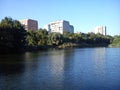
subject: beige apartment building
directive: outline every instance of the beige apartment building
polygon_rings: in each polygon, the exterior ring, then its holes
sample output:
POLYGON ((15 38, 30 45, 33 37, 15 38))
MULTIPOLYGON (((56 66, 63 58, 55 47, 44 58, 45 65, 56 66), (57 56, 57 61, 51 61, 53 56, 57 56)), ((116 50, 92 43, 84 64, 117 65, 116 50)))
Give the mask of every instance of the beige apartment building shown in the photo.
POLYGON ((19 20, 21 24, 23 24, 25 26, 25 30, 28 30, 26 31, 30 30, 37 31, 38 29, 38 21, 36 20, 29 19, 25 19, 23 20, 19 20))

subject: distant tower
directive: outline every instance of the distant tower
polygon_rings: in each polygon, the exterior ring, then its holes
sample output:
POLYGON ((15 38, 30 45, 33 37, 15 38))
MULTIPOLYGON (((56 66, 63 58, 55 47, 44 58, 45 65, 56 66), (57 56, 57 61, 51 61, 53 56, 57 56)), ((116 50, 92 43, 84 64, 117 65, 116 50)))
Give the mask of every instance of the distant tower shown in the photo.
POLYGON ((107 30, 105 25, 105 35, 107 35, 107 30))
POLYGON ((107 32, 106 27, 107 26, 97 26, 91 31, 96 34, 99 33, 101 34, 106 35, 107 32))

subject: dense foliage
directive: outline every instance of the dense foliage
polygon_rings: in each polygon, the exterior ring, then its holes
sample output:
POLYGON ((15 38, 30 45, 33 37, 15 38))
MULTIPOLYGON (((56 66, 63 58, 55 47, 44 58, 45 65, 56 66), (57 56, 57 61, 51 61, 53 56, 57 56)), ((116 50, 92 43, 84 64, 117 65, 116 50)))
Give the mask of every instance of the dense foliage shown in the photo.
POLYGON ((37 32, 35 32, 31 30, 30 29, 27 33, 27 42, 28 46, 36 46, 43 45, 47 45, 47 38, 48 32, 46 30, 42 29, 38 30, 37 32))
POLYGON ((99 45, 97 46, 107 46, 112 41, 112 37, 107 35, 108 36, 105 36, 100 34, 88 33, 90 34, 78 33, 72 34, 68 32, 66 32, 63 34, 52 32, 54 33, 49 33, 45 30, 43 29, 39 29, 41 30, 36 31, 38 32, 28 31, 27 39, 28 43, 28 45, 33 46, 41 46, 45 45, 58 46, 66 43, 70 43, 78 45, 82 45, 93 46, 99 45))
POLYGON ((11 52, 23 50, 26 44, 26 31, 25 31, 23 26, 18 22, 20 21, 14 20, 11 18, 5 17, 0 23, 0 52, 11 52))

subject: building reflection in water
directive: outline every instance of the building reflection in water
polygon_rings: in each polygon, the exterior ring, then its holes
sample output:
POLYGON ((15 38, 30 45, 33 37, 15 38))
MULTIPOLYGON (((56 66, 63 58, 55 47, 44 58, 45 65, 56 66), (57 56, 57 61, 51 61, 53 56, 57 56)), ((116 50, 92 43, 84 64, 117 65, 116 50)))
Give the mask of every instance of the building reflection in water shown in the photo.
POLYGON ((53 84, 56 86, 54 87, 58 88, 62 88, 63 86, 62 85, 63 81, 64 67, 64 57, 65 57, 64 53, 65 55, 64 50, 62 50, 58 52, 57 51, 53 51, 52 54, 54 54, 50 56, 50 66, 51 78, 52 78, 54 82, 57 82, 53 84))
MULTIPOLYGON (((64 87, 65 80, 66 76, 66 72, 64 71, 72 71, 68 69, 71 69, 72 66, 69 65, 74 65, 70 63, 74 63, 71 61, 73 60, 73 56, 74 56, 72 51, 66 50, 62 50, 58 52, 56 51, 51 52, 54 54, 52 55, 51 55, 49 59, 50 59, 50 67, 51 71, 50 69, 52 79, 53 79, 54 84, 56 88, 60 88, 63 89, 64 87)), ((68 73, 69 75, 69 72, 68 73)))
POLYGON ((100 80, 98 81, 104 81, 105 80, 106 66, 106 48, 95 48, 94 53, 94 60, 93 58, 94 62, 94 64, 95 68, 94 66, 95 74, 95 78, 98 79, 100 80))

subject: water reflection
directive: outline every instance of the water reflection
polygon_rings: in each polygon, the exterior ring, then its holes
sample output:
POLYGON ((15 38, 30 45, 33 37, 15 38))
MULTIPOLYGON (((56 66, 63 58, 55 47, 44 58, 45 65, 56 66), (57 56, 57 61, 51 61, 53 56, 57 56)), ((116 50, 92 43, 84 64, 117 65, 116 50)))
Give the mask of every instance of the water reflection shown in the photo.
POLYGON ((94 68, 95 76, 94 78, 99 79, 98 81, 103 81, 104 82, 106 74, 106 48, 95 48, 94 51, 94 62, 95 70, 94 68))
POLYGON ((0 64, 14 64, 12 63, 16 64, 14 63, 24 62, 25 58, 24 54, 18 54, 20 55, 16 54, 10 54, 8 55, 0 55, 0 64))
POLYGON ((49 57, 50 63, 50 68, 49 66, 50 69, 51 77, 54 82, 56 82, 56 84, 53 83, 55 88, 62 88, 63 79, 64 67, 64 55, 65 57, 64 52, 63 50, 60 51, 56 51, 52 52, 53 55, 49 57))
POLYGON ((0 75, 4 75, 13 74, 21 73, 25 71, 25 64, 21 62, 24 62, 24 55, 22 54, 18 55, 16 54, 12 54, 10 55, 0 55, 0 75))
POLYGON ((22 55, 16 55, 0 56, 0 89, 3 90, 15 90, 13 89, 22 90, 90 90, 88 89, 95 90, 112 90, 117 89, 119 88, 120 78, 120 64, 119 55, 120 57, 119 50, 118 50, 116 55, 116 50, 113 50, 115 54, 111 54, 111 50, 112 49, 100 48, 81 48, 83 49, 78 49, 58 50, 43 51, 32 53, 28 52, 22 55), (108 57, 111 55, 114 55, 114 57, 108 57))
MULTIPOLYGON (((70 75, 70 74, 71 70, 70 69, 72 68, 74 55, 73 52, 74 54, 74 50, 71 51, 67 50, 62 50, 58 51, 54 51, 52 56, 49 57, 50 63, 50 72, 52 76, 51 75, 52 80, 56 83, 54 84, 56 88, 54 89, 60 88, 58 89, 63 89, 65 87, 64 84, 66 76, 66 73, 70 75)), ((70 76, 71 78, 72 80, 72 77, 70 76)))
POLYGON ((15 74, 21 73, 25 71, 25 65, 23 64, 0 64, 0 75, 4 75, 15 74))

